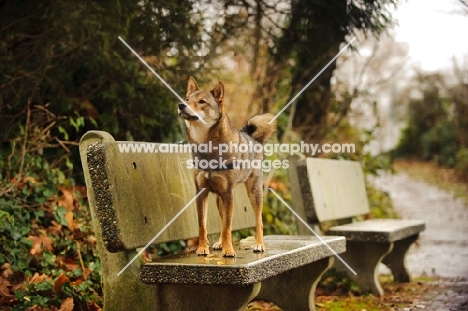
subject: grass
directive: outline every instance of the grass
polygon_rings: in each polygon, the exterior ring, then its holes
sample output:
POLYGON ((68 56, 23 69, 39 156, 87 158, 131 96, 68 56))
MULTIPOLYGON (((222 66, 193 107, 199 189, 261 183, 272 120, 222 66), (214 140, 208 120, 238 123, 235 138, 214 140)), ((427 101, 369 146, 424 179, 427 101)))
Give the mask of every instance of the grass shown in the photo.
POLYGON ((411 282, 407 283, 401 283, 393 282, 393 277, 390 275, 380 275, 379 279, 384 291, 384 296, 378 297, 371 294, 363 294, 359 295, 350 293, 346 294, 343 293, 331 294, 316 297, 315 302, 317 311, 337 311, 341 310, 345 311, 356 310, 376 311, 391 310, 402 310, 409 309, 419 302, 431 290, 435 287, 434 283, 435 279, 430 278, 420 279, 415 279, 411 282))
MULTIPOLYGON (((361 311, 363 310, 370 311, 412 310, 419 304, 426 299, 429 294, 434 291, 440 291, 440 286, 436 283, 437 279, 427 277, 415 278, 410 283, 395 283, 391 275, 380 275, 379 280, 384 290, 384 296, 378 297, 371 294, 359 294, 352 289, 349 284, 339 284, 331 290, 326 284, 326 279, 318 286, 315 299, 316 311, 361 311)), ((281 311, 281 308, 272 303, 261 301, 258 301, 250 303, 246 311, 281 311)))
POLYGON ((425 162, 414 160, 400 159, 394 162, 395 171, 403 172, 416 179, 422 181, 432 184, 440 188, 453 194, 457 198, 461 199, 468 204, 468 180, 466 176, 461 176, 458 172, 453 169, 442 167, 433 162, 425 162))

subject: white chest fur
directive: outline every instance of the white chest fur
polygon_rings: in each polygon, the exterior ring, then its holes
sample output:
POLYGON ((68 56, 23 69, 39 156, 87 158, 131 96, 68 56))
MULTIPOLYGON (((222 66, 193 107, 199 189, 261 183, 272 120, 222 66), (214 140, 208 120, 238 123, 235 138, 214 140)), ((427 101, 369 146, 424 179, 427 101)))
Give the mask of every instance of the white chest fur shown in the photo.
POLYGON ((211 120, 206 120, 207 124, 205 124, 198 120, 199 121, 189 121, 185 120, 186 125, 189 133, 190 139, 192 141, 197 144, 206 143, 209 139, 208 134, 209 130, 211 127, 215 122, 211 120))

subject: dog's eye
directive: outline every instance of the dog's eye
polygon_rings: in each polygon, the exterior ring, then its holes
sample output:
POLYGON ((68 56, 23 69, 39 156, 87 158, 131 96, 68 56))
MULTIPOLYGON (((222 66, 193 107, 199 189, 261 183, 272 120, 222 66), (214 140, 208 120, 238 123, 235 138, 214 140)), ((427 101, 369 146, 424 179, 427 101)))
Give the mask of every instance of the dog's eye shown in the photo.
POLYGON ((198 103, 200 104, 204 104, 207 102, 205 100, 201 99, 201 101, 200 99, 198 103))
POLYGON ((187 103, 189 100, 189 98, 186 98, 187 103))

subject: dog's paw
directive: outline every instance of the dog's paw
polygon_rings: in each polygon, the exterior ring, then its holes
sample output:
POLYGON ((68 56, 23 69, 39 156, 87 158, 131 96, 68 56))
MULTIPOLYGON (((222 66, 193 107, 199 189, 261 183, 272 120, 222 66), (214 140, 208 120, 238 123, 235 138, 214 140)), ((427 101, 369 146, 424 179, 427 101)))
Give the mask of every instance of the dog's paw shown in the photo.
POLYGON ((223 257, 236 257, 236 254, 233 248, 231 247, 232 248, 227 248, 223 249, 223 253, 222 251, 223 257))
POLYGON ((256 244, 255 246, 254 244, 253 251, 254 253, 258 253, 266 251, 265 250, 265 248, 263 244, 256 244))
POLYGON ((222 244, 219 240, 218 242, 214 243, 212 247, 214 250, 221 250, 222 248, 222 244))
POLYGON ((196 251, 197 255, 201 256, 205 256, 209 255, 209 248, 207 247, 203 247, 199 246, 196 251))

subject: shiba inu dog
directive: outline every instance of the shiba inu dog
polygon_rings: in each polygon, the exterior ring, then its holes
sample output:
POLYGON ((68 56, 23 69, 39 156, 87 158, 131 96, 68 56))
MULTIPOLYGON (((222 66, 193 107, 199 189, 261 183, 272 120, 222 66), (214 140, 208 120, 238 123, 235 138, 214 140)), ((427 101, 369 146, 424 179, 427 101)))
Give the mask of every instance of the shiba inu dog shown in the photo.
POLYGON ((236 257, 232 242, 231 233, 234 202, 234 187, 240 183, 244 183, 255 215, 256 227, 256 239, 253 252, 264 252, 262 212, 263 200, 263 172, 261 167, 248 165, 254 161, 262 163, 263 153, 260 147, 264 140, 276 133, 276 122, 268 123, 275 117, 271 114, 265 114, 257 115, 249 119, 245 127, 241 130, 235 129, 225 111, 224 94, 224 85, 219 81, 211 91, 200 90, 198 85, 194 78, 190 77, 187 88, 186 102, 178 104, 178 114, 185 119, 187 132, 190 143, 195 146, 210 145, 210 150, 201 152, 198 148, 192 148, 192 157, 195 163, 210 163, 203 167, 195 165, 194 170, 194 176, 197 193, 204 188, 209 191, 204 191, 196 198, 199 228, 199 244, 196 254, 201 255, 209 255, 209 245, 206 226, 207 200, 209 192, 217 194, 217 203, 222 225, 220 239, 213 245, 213 249, 218 250, 222 249, 223 257, 236 257), (250 146, 249 148, 236 148, 241 145, 250 146), (202 123, 201 118, 208 124, 202 123))

